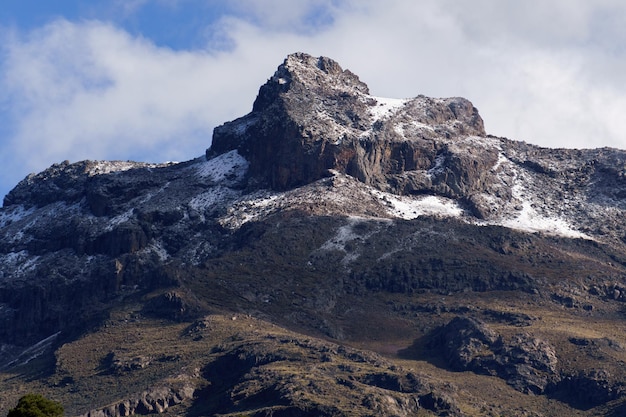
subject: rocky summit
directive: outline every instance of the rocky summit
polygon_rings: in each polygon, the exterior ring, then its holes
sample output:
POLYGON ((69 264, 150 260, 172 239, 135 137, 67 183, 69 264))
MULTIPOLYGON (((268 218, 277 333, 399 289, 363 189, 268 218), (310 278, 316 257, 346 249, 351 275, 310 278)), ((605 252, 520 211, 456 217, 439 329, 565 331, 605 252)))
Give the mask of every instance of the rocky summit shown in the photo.
POLYGON ((153 414, 198 416, 620 416, 626 414, 626 185, 626 152, 615 149, 549 149, 487 134, 477 109, 464 98, 387 99, 371 95, 366 83, 331 59, 299 53, 288 56, 259 92, 250 113, 216 128, 206 154, 184 163, 152 164, 129 162, 63 162, 24 179, 6 196, 0 214, 0 414, 8 412, 25 393, 35 392, 60 402, 69 416, 110 417, 153 414))

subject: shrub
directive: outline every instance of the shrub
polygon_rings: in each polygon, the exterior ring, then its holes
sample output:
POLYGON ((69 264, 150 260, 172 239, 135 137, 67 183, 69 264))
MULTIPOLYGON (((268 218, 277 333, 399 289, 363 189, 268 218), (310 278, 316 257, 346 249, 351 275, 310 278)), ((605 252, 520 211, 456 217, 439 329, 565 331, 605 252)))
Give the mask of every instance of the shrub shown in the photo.
POLYGON ((17 406, 9 411, 7 417, 62 417, 64 412, 63 406, 59 403, 48 399, 38 394, 28 394, 19 399, 17 406))

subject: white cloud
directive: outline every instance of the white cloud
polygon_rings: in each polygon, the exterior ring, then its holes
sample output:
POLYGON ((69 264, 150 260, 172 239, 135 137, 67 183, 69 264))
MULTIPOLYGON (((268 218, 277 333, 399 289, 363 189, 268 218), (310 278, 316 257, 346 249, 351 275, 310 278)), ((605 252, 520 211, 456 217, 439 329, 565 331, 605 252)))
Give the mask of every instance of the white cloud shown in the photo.
POLYGON ((328 24, 332 23, 334 15, 340 10, 335 1, 331 0, 311 0, 295 2, 288 2, 284 0, 231 0, 230 5, 241 17, 256 24, 266 30, 285 31, 300 33, 317 32, 328 24))
MULTIPOLYGON (((269 77, 288 52, 300 51, 329 56, 359 75, 376 95, 400 98, 420 94, 435 96, 463 96, 474 102, 484 118, 488 132, 547 146, 590 147, 609 145, 626 149, 626 58, 626 30, 622 23, 626 13, 626 5, 616 0, 560 0, 550 1, 479 0, 472 2, 453 0, 388 1, 360 0, 312 0, 296 2, 284 0, 239 0, 227 3, 230 12, 210 27, 205 50, 176 51, 156 46, 146 39, 136 38, 116 26, 95 21, 75 23, 59 20, 31 33, 5 36, 0 95, 15 117, 13 142, 2 149, 5 168, 18 161, 11 171, 38 170, 60 159, 131 158, 157 161, 192 158, 209 146, 212 127, 248 112, 259 86, 269 77)), ((134 0, 132 13, 139 13, 146 0, 134 0)))
POLYGON ((17 160, 22 168, 38 170, 56 161, 103 158, 131 158, 188 159, 202 153, 210 144, 213 127, 231 118, 233 114, 242 114, 249 111, 258 87, 266 78, 250 75, 255 63, 253 54, 246 56, 235 54, 211 54, 207 52, 179 52, 157 47, 145 40, 134 38, 117 28, 97 22, 73 23, 59 20, 25 37, 15 34, 7 39, 2 83, 3 101, 11 104, 11 114, 15 123, 15 134, 10 145, 4 145, 5 165, 17 160))

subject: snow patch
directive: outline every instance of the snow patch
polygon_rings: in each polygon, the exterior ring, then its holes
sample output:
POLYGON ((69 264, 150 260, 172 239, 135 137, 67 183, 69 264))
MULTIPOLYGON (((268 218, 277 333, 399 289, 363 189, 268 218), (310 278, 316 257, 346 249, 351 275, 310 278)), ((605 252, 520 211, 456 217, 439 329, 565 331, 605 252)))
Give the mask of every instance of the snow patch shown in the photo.
POLYGON ((228 130, 229 130, 238 136, 243 135, 247 131, 249 127, 253 125, 258 121, 258 117, 251 115, 247 115, 230 123, 226 125, 228 130))
MULTIPOLYGON (((353 127, 349 127, 342 123, 338 123, 336 119, 326 111, 320 108, 318 108, 316 112, 316 118, 323 121, 327 122, 326 126, 333 131, 326 132, 329 139, 334 138, 331 142, 335 145, 340 145, 345 139, 354 135, 356 131, 353 127)), ((359 134, 365 134, 369 131, 364 132, 359 134)))
POLYGON ((400 196, 382 192, 372 189, 372 194, 379 198, 385 205, 389 214, 394 217, 409 220, 424 216, 462 217, 465 211, 454 200, 437 196, 424 196, 416 197, 400 196))
POLYGON ((398 135, 405 138, 409 138, 417 135, 425 130, 433 132, 436 130, 431 126, 417 121, 413 121, 409 123, 398 123, 394 124, 393 129, 398 135))
POLYGON ((406 104, 410 99, 398 99, 378 97, 372 96, 367 97, 376 101, 376 105, 370 107, 370 114, 373 119, 373 123, 380 119, 393 114, 406 104))
POLYGON ((489 224, 495 224, 514 229, 534 233, 539 232, 551 235, 573 238, 593 239, 589 236, 576 230, 567 221, 550 209, 541 198, 537 198, 537 190, 533 190, 533 185, 532 178, 527 174, 519 170, 515 170, 516 178, 516 184, 511 188, 513 199, 522 203, 517 206, 517 215, 512 217, 505 217, 498 221, 489 224), (535 196, 534 200, 531 198, 535 196))
POLYGON ((265 191, 261 191, 245 196, 244 199, 234 202, 228 209, 227 215, 219 219, 220 224, 231 229, 237 229, 246 223, 268 215, 280 209, 281 205, 279 203, 280 198, 284 197, 284 193, 272 193, 265 191))
POLYGON ((131 208, 125 212, 114 217, 110 219, 104 229, 106 231, 110 231, 121 224, 126 222, 130 220, 132 218, 134 211, 135 210, 131 208))
POLYGON ((375 232, 371 232, 364 235, 360 235, 354 231, 354 227, 365 220, 365 219, 358 217, 350 216, 346 225, 339 227, 339 228, 334 236, 323 244, 319 249, 323 251, 339 251, 345 253, 342 263, 345 266, 359 258, 360 254, 356 248, 348 251, 347 246, 349 242, 357 241, 364 241, 371 236, 375 232))
POLYGON ((7 264, 15 265, 16 264, 22 260, 27 258, 28 256, 28 252, 24 250, 22 251, 16 252, 12 252, 5 254, 1 255, 2 257, 2 263, 7 264))
POLYGON ((433 177, 443 172, 445 168, 445 161, 446 157, 445 154, 438 154, 435 158, 435 165, 426 172, 426 175, 432 178, 433 177))
POLYGON ((501 153, 499 153, 498 158, 498 159, 494 165, 491 169, 493 171, 497 171, 500 166, 509 162, 508 158, 507 158, 501 153))
POLYGON ((10 224, 21 220, 33 213, 35 211, 34 208, 26 209, 21 205, 11 206, 4 208, 0 211, 0 228, 5 227, 10 224))
POLYGON ((361 220, 354 218, 349 218, 347 224, 339 228, 335 236, 324 243, 319 249, 327 251, 336 250, 346 252, 345 247, 347 243, 356 239, 360 236, 353 232, 354 226, 361 220))
POLYGON ((10 275, 17 277, 25 275, 25 274, 34 270, 41 256, 34 255, 30 255, 28 251, 23 250, 18 252, 12 252, 0 255, 0 265, 2 265, 4 271, 11 271, 10 275))
POLYGON ((109 173, 126 171, 135 168, 156 168, 170 165, 172 162, 160 164, 152 163, 144 163, 129 161, 90 161, 89 167, 86 173, 90 176, 109 174, 109 173))
POLYGON ((203 211, 230 200, 236 199, 240 194, 239 192, 227 187, 221 186, 216 186, 194 197, 189 201, 188 206, 197 211, 203 211))
POLYGON ((592 239, 589 236, 572 228, 568 222, 563 219, 556 216, 544 216, 537 212, 529 201, 523 201, 522 208, 518 216, 512 219, 505 219, 500 222, 502 226, 518 230, 530 232, 541 232, 546 234, 574 238, 592 239))
POLYGON ((412 128, 419 131, 422 130, 427 130, 432 132, 436 131, 434 127, 429 125, 422 122, 417 121, 413 120, 415 121, 411 121, 410 126, 412 128))
POLYGON ((155 241, 142 250, 142 252, 148 253, 152 253, 156 254, 161 262, 163 262, 169 259, 170 255, 169 254, 160 241, 155 241))
POLYGON ((467 136, 460 141, 465 143, 465 144, 469 143, 476 146, 480 146, 487 149, 491 149, 494 148, 500 151, 502 151, 501 141, 497 138, 480 136, 467 136))
POLYGON ((215 183, 229 182, 233 183, 241 180, 245 175, 249 166, 249 162, 234 149, 209 160, 193 165, 197 175, 202 178, 208 179, 215 183))

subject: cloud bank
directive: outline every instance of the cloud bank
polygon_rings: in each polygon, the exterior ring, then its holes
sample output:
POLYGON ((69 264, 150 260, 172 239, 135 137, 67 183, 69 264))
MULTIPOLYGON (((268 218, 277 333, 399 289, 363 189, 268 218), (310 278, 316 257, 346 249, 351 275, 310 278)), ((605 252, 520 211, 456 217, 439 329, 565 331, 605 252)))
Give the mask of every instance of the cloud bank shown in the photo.
MULTIPOLYGON (((203 39, 201 48, 185 50, 156 46, 150 39, 131 35, 120 22, 55 20, 33 31, 4 30, 0 64, 0 94, 2 187, 7 189, 28 173, 66 159, 131 159, 148 161, 185 160, 201 154, 209 146, 213 127, 249 112, 257 90, 289 52, 302 51, 332 57, 361 77, 375 95, 399 98, 421 94, 438 97, 464 96, 478 106, 489 133, 552 147, 626 147, 626 50, 626 30, 623 24, 626 6, 618 1, 555 0, 551 1, 476 0, 362 1, 307 0, 295 3, 284 0, 235 0, 224 6, 224 14, 197 36, 203 39)), ((170 7, 192 7, 193 0, 163 1, 170 7)), ((139 13, 151 0, 140 0, 124 13, 139 13)))

